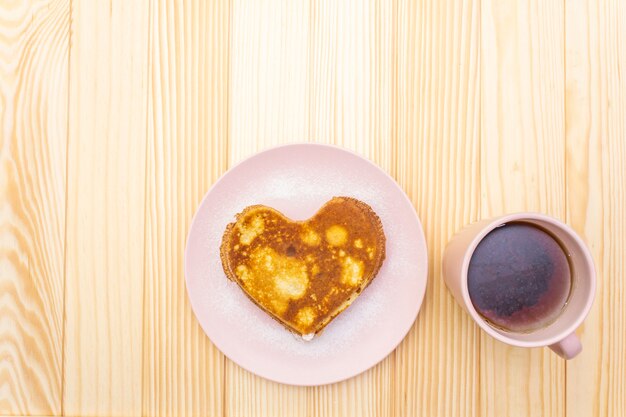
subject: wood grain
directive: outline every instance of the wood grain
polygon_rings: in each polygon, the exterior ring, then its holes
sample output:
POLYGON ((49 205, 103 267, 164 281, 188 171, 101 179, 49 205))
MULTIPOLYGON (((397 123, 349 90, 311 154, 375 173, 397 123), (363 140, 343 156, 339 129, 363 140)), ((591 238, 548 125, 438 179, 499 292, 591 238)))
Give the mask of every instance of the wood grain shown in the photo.
POLYGON ((163 0, 93 2, 62 0, 0 1, 0 415, 23 415, 400 416, 564 416, 626 416, 626 260, 626 41, 626 4, 619 0, 542 1, 538 0, 344 0, 233 0, 168 2, 163 0), (284 386, 252 375, 224 357, 204 335, 192 313, 185 291, 183 264, 186 235, 192 217, 204 193, 227 168, 258 151, 278 144, 305 141, 338 144, 359 152, 393 175, 410 197, 423 224, 429 249, 429 280, 425 302, 413 328, 398 349, 376 367, 346 382, 314 388, 284 386), (464 225, 480 218, 521 210, 540 210, 570 223, 590 246, 598 273, 597 297, 590 315, 579 331, 585 350, 567 364, 547 349, 514 349, 485 336, 454 301, 442 282, 440 262, 446 242, 464 225))
POLYGON ((68 150, 66 308, 65 336, 64 413, 71 415, 140 415, 142 411, 142 363, 144 236, 146 135, 147 113, 148 4, 144 2, 114 1, 110 3, 73 2, 70 62, 70 101, 68 150))
POLYGON ((231 5, 229 107, 230 114, 229 125, 230 144, 229 149, 229 161, 231 165, 262 149, 283 143, 309 140, 308 123, 310 86, 309 81, 310 74, 308 46, 311 38, 310 7, 309 1, 268 0, 259 2, 242 0, 233 0, 231 5))
MULTIPOLYGON (((563 3, 538 1, 510 2, 481 0, 481 72, 482 78, 481 123, 481 216, 485 218, 515 211, 540 211, 565 220, 564 101, 564 16, 563 3)), ((560 416, 564 414, 565 390, 565 363, 548 349, 530 349, 513 348, 497 341, 485 334, 481 334, 480 377, 481 395, 480 416, 525 415, 560 416)))
POLYGON ((191 310, 184 283, 184 253, 187 233, 194 213, 206 191, 227 167, 228 121, 229 3, 225 1, 184 3, 160 1, 151 6, 148 147, 148 175, 145 218, 146 226, 143 374, 143 415, 168 416, 223 415, 223 357, 203 333, 191 310))
POLYGON ((422 2, 400 1, 398 7, 397 83, 395 89, 395 123, 397 142, 395 167, 397 180, 407 191, 424 226, 429 252, 429 279, 425 301, 415 326, 396 352, 395 415, 426 415, 431 416, 478 415, 478 382, 479 336, 477 328, 449 294, 441 275, 441 259, 447 240, 464 225, 478 219, 479 211, 480 70, 479 61, 479 1, 422 2))
POLYGON ((69 3, 65 1, 0 3, 0 414, 61 414, 63 344, 63 308, 66 159, 68 84, 69 3))
POLYGON ((310 14, 309 63, 308 125, 309 137, 314 140, 347 147, 372 160, 388 172, 391 167, 393 150, 392 123, 392 89, 394 73, 394 3, 386 1, 339 1, 325 0, 321 1, 311 1, 310 14))
POLYGON ((575 360, 567 363, 567 395, 566 412, 568 416, 626 416, 626 333, 626 310, 625 263, 626 243, 626 128, 626 81, 623 72, 626 67, 626 27, 626 5, 619 1, 592 2, 585 0, 569 1, 566 6, 566 125, 567 210, 568 220, 588 244, 595 262, 598 281, 595 304, 579 332, 583 345, 583 353, 575 360))

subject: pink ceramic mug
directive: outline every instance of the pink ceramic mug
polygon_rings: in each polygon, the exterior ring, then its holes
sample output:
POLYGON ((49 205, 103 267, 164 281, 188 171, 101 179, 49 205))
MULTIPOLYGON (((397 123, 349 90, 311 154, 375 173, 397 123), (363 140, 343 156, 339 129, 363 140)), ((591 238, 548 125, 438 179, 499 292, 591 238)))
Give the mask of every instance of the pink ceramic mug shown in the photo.
POLYGON ((565 359, 571 359, 582 351, 582 344, 574 332, 578 328, 589 312, 595 295, 596 279, 594 265, 588 249, 580 238, 570 227, 551 217, 537 213, 524 212, 506 215, 473 223, 457 233, 447 245, 443 258, 443 275, 447 286, 457 301, 472 317, 485 332, 497 339, 508 344, 521 347, 534 347, 547 346, 565 359), (570 294, 567 304, 556 320, 544 327, 528 333, 518 333, 507 331, 491 326, 476 310, 470 298, 468 287, 468 271, 471 258, 478 245, 487 234, 496 228, 511 222, 522 222, 538 226, 555 236, 561 243, 570 261, 572 278, 570 294))

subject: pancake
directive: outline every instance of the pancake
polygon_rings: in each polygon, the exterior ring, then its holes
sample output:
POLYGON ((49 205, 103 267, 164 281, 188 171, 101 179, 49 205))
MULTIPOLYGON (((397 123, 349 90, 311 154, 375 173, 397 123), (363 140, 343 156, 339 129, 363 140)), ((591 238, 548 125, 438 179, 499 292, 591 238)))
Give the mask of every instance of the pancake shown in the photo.
POLYGON ((220 250, 221 260, 226 276, 237 284, 256 305, 292 332, 308 340, 320 332, 339 314, 351 305, 358 296, 373 280, 381 267, 385 257, 385 237, 381 221, 369 205, 356 199, 348 197, 334 197, 321 207, 313 217, 304 221, 293 221, 271 207, 260 205, 249 206, 236 216, 236 221, 226 227, 220 250))

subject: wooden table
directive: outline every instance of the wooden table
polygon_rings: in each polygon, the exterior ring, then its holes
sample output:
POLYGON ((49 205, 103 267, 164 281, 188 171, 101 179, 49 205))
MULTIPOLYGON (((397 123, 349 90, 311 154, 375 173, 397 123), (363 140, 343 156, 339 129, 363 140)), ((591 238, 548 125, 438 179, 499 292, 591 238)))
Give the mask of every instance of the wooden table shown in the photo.
POLYGON ((92 415, 325 416, 626 416, 626 2, 619 0, 310 1, 290 0, 147 1, 2 0, 0 12, 0 414, 92 415), (283 386, 252 375, 225 358, 203 334, 190 309, 183 278, 183 253, 188 226, 200 199, 215 180, 232 165, 259 150, 290 141, 315 141, 343 145, 373 160, 396 179, 409 196, 424 225, 429 249, 429 280, 425 302, 413 328, 398 349, 372 370, 340 384, 311 388, 283 386), (578 358, 566 363, 547 349, 513 349, 486 336, 457 305, 442 283, 440 261, 447 240, 463 225, 484 217, 521 210, 543 211, 572 225, 590 246, 600 279, 593 311, 579 331, 585 349, 578 358))

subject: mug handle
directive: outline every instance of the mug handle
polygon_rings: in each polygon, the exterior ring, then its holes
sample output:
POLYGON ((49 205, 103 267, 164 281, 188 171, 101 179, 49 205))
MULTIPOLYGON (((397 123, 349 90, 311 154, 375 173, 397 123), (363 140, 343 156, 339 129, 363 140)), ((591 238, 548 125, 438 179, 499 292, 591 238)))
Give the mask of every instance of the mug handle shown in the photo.
POLYGON ((572 333, 566 337, 562 340, 556 343, 549 346, 553 351, 563 358, 567 360, 571 359, 578 355, 582 350, 582 345, 579 338, 577 337, 575 333, 572 333))

